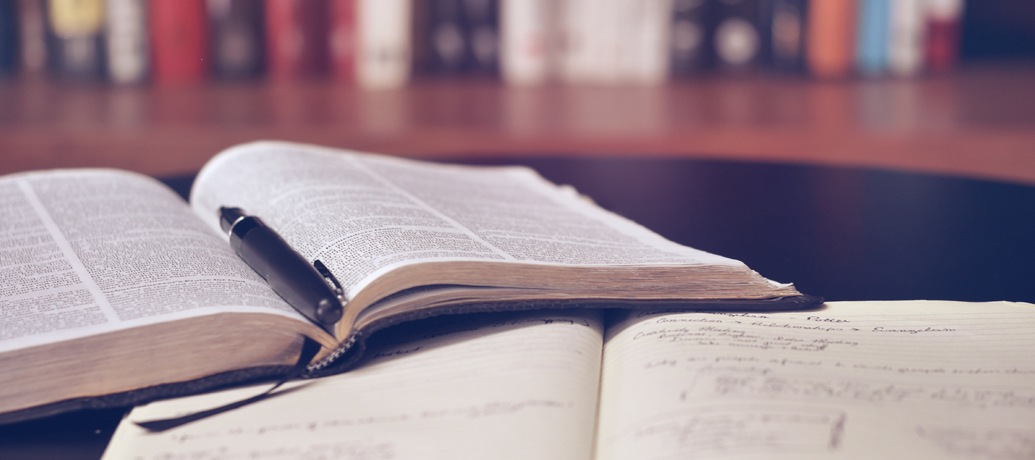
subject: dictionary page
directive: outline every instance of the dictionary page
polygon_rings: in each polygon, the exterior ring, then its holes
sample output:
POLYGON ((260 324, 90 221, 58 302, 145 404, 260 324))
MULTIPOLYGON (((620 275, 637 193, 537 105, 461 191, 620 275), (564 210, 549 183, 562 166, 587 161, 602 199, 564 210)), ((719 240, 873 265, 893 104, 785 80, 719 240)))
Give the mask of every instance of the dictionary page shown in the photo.
POLYGON ((677 314, 637 314, 608 330, 604 354, 600 417, 596 451, 598 459, 726 458, 861 459, 886 458, 1034 458, 1035 448, 1035 306, 1027 304, 914 301, 826 303, 826 309, 810 312, 762 314, 681 313, 677 314))
POLYGON ((12 175, 0 179, 0 352, 182 318, 231 311, 271 313, 306 321, 281 299, 215 233, 201 222, 179 196, 156 180, 126 171, 99 170, 63 170, 12 175))
MULTIPOLYGON (((735 285, 734 293, 749 292, 759 298, 798 294, 789 286, 774 284, 749 271, 742 263, 670 242, 637 224, 599 208, 569 188, 555 186, 527 168, 444 165, 290 143, 262 142, 233 147, 211 160, 200 173, 190 196, 193 209, 214 228, 218 228, 218 211, 221 206, 235 206, 263 219, 308 260, 321 260, 340 281, 350 299, 375 280, 401 266, 429 262, 480 262, 483 268, 506 262, 508 271, 520 265, 557 268, 586 267, 645 266, 650 268, 688 266, 706 267, 720 273, 717 278, 738 274, 742 283, 735 285)), ((670 279, 641 275, 641 282, 614 283, 610 277, 605 284, 611 288, 659 291, 656 285, 694 284, 695 280, 682 272, 670 279)), ((527 284, 569 283, 563 287, 584 286, 592 280, 540 276, 518 277, 527 284)), ((701 277, 697 283, 712 289, 721 284, 701 277)), ((422 274, 425 281, 439 274, 441 270, 422 274)))
POLYGON ((380 459, 403 458, 438 459, 589 459, 592 442, 598 390, 602 329, 599 313, 585 310, 439 317, 437 323, 405 323, 403 332, 391 332, 368 351, 373 358, 361 367, 344 374, 294 383, 271 398, 160 433, 150 434, 132 423, 206 409, 245 398, 266 389, 260 386, 154 403, 134 409, 116 430, 104 459, 259 458, 264 460, 311 459, 380 459))

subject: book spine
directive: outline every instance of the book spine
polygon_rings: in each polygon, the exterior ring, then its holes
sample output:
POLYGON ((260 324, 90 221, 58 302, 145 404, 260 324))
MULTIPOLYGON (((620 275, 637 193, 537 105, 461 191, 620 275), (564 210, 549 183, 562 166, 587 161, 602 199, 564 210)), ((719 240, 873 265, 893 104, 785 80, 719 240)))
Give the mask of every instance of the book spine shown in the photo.
POLYGON ((219 77, 230 79, 243 79, 259 77, 263 70, 264 46, 263 27, 264 21, 262 3, 251 0, 207 0, 210 35, 211 39, 209 53, 214 74, 219 77))
POLYGON ((103 0, 49 0, 47 7, 47 16, 50 33, 50 46, 51 68, 58 75, 72 79, 95 80, 103 77, 105 66, 103 43, 103 30, 105 18, 105 8, 103 0))
POLYGON ((687 75, 697 73, 708 68, 711 63, 711 29, 712 22, 711 8, 713 4, 706 0, 674 0, 672 4, 672 20, 670 32, 670 67, 672 75, 687 75))
POLYGON ((145 0, 107 0, 107 25, 105 34, 108 59, 108 72, 112 80, 118 83, 137 83, 143 81, 147 76, 149 56, 148 57, 147 16, 145 0))
POLYGON ((148 11, 149 20, 153 79, 158 83, 177 83, 202 81, 206 76, 209 68, 207 58, 207 45, 208 39, 206 15, 206 6, 204 0, 151 0, 148 11))
POLYGON ((923 62, 923 43, 924 27, 923 0, 890 0, 891 14, 891 21, 889 27, 888 54, 888 68, 892 74, 900 76, 909 76, 916 75, 921 70, 923 62))
POLYGON ((670 34, 671 2, 662 0, 619 0, 616 13, 617 31, 618 35, 616 39, 617 53, 616 71, 618 80, 623 83, 646 84, 657 84, 663 82, 668 75, 669 69, 669 45, 668 41, 670 34))
POLYGON ((500 13, 498 0, 467 0, 462 2, 464 31, 466 36, 468 63, 465 70, 472 73, 485 74, 494 74, 498 72, 500 55, 499 22, 500 13))
POLYGON ((357 82, 361 87, 369 89, 384 89, 397 88, 405 85, 409 78, 411 66, 411 0, 357 0, 357 20, 359 35, 359 52, 357 62, 357 82))
POLYGON ((619 81, 618 64, 618 40, 621 24, 618 14, 620 0, 565 0, 563 4, 562 16, 563 20, 562 30, 564 45, 561 63, 561 75, 563 80, 570 83, 615 83, 619 81))
POLYGON ((20 44, 19 48, 20 68, 21 73, 32 75, 39 74, 45 71, 48 62, 47 49, 47 30, 45 14, 44 0, 19 0, 18 5, 19 38, 20 44))
POLYGON ((12 75, 16 72, 18 60, 17 25, 18 21, 15 0, 0 0, 0 76, 12 75))
POLYGON ((809 0, 806 32, 806 62, 811 74, 821 78, 832 78, 845 77, 851 73, 853 66, 855 31, 856 0, 809 0))
POLYGON ((937 73, 947 71, 954 67, 959 57, 960 50, 959 46, 962 14, 964 6, 964 0, 929 0, 927 5, 924 47, 925 64, 928 71, 937 73))
POLYGON ((431 42, 432 57, 429 73, 446 74, 460 73, 468 66, 469 54, 468 35, 463 15, 463 7, 462 0, 426 0, 431 2, 429 35, 427 39, 431 42))
POLYGON ((287 80, 319 74, 326 70, 328 58, 327 43, 327 34, 329 5, 326 0, 266 0, 266 31, 269 75, 274 79, 287 80))
POLYGON ((739 71, 757 67, 760 63, 762 54, 762 37, 759 26, 761 22, 760 18, 761 6, 759 0, 725 0, 717 3, 716 16, 716 25, 713 35, 713 43, 718 67, 725 70, 739 71))
POLYGON ((856 66, 861 73, 869 75, 877 75, 882 73, 886 70, 888 63, 889 23, 891 14, 889 0, 858 0, 858 21, 856 43, 856 66))
POLYGON ((763 31, 766 38, 763 42, 766 48, 765 52, 770 68, 779 71, 793 72, 800 71, 803 67, 805 52, 805 39, 806 7, 805 0, 770 0, 768 7, 764 12, 762 17, 764 22, 763 31))
POLYGON ((331 71, 338 80, 346 82, 354 82, 355 80, 358 41, 357 30, 356 0, 331 0, 330 6, 329 46, 331 71))
POLYGON ((504 79, 508 84, 523 85, 532 85, 544 83, 552 76, 554 63, 552 59, 555 11, 551 7, 557 4, 552 0, 501 0, 500 6, 501 60, 501 72, 504 79))

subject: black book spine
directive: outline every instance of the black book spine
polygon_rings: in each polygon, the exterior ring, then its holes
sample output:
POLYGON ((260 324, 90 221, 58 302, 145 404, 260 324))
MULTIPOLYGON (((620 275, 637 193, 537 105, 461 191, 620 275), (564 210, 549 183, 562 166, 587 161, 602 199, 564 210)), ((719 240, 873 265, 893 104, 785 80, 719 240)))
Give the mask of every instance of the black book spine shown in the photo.
POLYGON ((499 0, 463 0, 466 27, 469 58, 469 72, 484 74, 496 74, 499 66, 499 0))
POLYGON ((498 70, 499 36, 498 4, 497 0, 430 0, 428 36, 431 51, 428 72, 439 74, 480 73, 494 73, 498 70))
POLYGON ((713 25, 712 11, 714 5, 708 0, 673 0, 672 19, 670 42, 670 64, 671 74, 676 76, 693 74, 708 69, 712 64, 712 46, 711 41, 713 25))
POLYGON ((217 77, 231 79, 247 79, 261 76, 264 68, 264 18, 263 3, 255 0, 208 0, 208 7, 210 38, 210 56, 213 71, 217 77))
POLYGON ((792 72, 802 71, 804 67, 804 47, 806 15, 806 0, 766 0, 763 8, 762 19, 763 47, 766 61, 769 67, 777 71, 792 72))
POLYGON ((717 66, 721 69, 739 71, 757 68, 762 61, 762 34, 759 26, 763 0, 720 0, 715 3, 715 27, 712 37, 713 48, 715 52, 717 66))
POLYGON ((0 0, 0 76, 12 75, 17 71, 18 55, 18 39, 17 22, 18 15, 15 0, 0 0))

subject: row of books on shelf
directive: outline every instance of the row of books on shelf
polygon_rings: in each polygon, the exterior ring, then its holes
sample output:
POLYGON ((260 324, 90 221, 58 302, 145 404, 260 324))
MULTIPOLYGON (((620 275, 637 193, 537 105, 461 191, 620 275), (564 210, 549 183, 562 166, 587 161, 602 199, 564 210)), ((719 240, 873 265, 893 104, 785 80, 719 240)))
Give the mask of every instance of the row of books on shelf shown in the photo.
POLYGON ((659 83, 670 77, 712 72, 738 73, 767 70, 830 77, 857 75, 914 75, 951 69, 958 56, 963 0, 56 0, 0 0, 0 75, 56 75, 75 79, 110 80, 118 83, 199 81, 208 78, 241 79, 263 77, 284 80, 326 75, 367 88, 390 88, 405 85, 412 75, 496 74, 512 84, 537 84, 550 81, 574 83, 659 83))

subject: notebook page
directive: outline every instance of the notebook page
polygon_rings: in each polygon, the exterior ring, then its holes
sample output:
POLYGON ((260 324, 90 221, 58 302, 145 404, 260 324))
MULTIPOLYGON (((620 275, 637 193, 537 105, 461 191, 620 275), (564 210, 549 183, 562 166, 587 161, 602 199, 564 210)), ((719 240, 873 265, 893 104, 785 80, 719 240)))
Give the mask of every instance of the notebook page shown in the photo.
POLYGON ((835 459, 894 458, 1033 458, 1035 447, 1035 306, 1024 304, 913 301, 828 303, 824 311, 765 314, 718 314, 696 313, 641 315, 610 329, 605 344, 597 454, 598 459, 635 458, 756 458, 835 459))
MULTIPOLYGON (((219 415, 153 435, 124 420, 115 433, 104 459, 259 458, 266 460, 308 458, 393 458, 454 459, 515 458, 588 459, 591 449, 598 388, 602 327, 596 312, 524 313, 451 318, 443 326, 414 333, 418 340, 389 343, 369 350, 374 359, 360 368, 341 375, 294 383, 286 393, 219 415)), ((266 387, 255 387, 155 403, 134 409, 127 420, 148 420, 211 408, 261 392, 266 387)))

